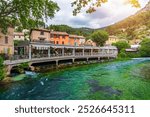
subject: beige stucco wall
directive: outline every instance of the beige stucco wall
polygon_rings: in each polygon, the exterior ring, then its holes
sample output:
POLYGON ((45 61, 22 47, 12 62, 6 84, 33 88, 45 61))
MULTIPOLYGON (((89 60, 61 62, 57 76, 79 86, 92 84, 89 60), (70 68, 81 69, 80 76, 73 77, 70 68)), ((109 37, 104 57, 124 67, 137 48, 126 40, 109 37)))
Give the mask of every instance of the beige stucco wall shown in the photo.
POLYGON ((34 40, 35 40, 39 41, 39 38, 45 38, 45 41, 51 41, 49 40, 50 38, 50 33, 45 31, 44 30, 44 35, 39 34, 41 33, 41 31, 35 30, 34 29, 31 33, 30 37, 31 41, 34 40))
POLYGON ((14 54, 14 47, 13 36, 14 28, 8 28, 8 30, 7 34, 3 34, 1 31, 1 28, 0 31, 0 53, 10 54, 14 54), (8 38, 8 43, 5 43, 5 36, 9 37, 8 38))

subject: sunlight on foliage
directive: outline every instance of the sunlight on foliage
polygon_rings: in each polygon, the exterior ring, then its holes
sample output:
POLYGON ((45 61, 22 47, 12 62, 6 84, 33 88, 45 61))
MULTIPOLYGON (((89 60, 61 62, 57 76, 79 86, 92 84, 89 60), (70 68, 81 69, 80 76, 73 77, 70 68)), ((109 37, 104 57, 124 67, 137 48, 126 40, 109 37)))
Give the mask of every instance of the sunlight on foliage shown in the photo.
MULTIPOLYGON (((76 7, 75 8, 73 12, 73 15, 76 15, 81 12, 82 8, 88 7, 89 8, 85 11, 88 13, 91 13, 96 11, 96 8, 102 6, 100 5, 109 1, 107 0, 74 0, 76 1, 72 2, 72 7, 76 7)), ((139 1, 137 0, 127 0, 126 2, 130 4, 134 7, 139 8, 140 6, 139 1)))

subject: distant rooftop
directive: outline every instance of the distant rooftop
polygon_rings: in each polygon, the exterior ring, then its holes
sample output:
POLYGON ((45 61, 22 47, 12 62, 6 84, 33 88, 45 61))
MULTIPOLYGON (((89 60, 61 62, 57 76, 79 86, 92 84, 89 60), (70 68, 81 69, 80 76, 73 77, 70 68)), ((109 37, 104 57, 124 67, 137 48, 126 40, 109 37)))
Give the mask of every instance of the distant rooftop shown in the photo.
POLYGON ((80 38, 85 39, 85 37, 76 35, 69 35, 69 37, 74 38, 79 38, 82 39, 80 38))
POLYGON ((68 33, 64 32, 52 31, 49 33, 53 34, 66 35, 70 35, 68 33))

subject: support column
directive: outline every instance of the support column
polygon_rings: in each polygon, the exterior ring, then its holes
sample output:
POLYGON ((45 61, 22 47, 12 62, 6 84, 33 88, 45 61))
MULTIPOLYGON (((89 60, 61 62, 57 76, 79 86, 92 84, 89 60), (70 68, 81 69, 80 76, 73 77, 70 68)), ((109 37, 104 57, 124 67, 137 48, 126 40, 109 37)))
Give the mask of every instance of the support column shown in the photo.
POLYGON ((56 67, 58 67, 59 63, 58 65, 58 60, 56 60, 56 67))
POLYGON ((51 57, 51 51, 49 46, 48 51, 48 57, 51 57))
POLYGON ((32 57, 32 45, 29 45, 29 58, 31 61, 32 57))
POLYGON ((76 62, 75 61, 74 57, 72 60, 72 63, 76 62))

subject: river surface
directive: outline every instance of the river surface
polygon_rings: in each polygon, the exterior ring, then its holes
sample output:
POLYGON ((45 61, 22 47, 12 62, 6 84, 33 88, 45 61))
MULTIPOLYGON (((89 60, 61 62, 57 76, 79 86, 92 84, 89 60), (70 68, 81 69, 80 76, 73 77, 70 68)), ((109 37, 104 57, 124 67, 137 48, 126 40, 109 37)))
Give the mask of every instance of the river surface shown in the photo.
POLYGON ((150 99, 150 81, 143 78, 140 73, 142 68, 146 65, 150 64, 150 59, 133 59, 135 60, 119 61, 112 62, 106 63, 100 63, 89 65, 67 68, 62 70, 56 71, 52 71, 48 73, 39 74, 37 77, 27 76, 23 80, 8 84, 9 85, 0 86, 0 99, 7 100, 7 99, 14 100, 70 100, 83 100, 87 99, 92 100, 124 100, 122 99, 129 100, 137 100, 150 99))

